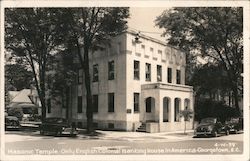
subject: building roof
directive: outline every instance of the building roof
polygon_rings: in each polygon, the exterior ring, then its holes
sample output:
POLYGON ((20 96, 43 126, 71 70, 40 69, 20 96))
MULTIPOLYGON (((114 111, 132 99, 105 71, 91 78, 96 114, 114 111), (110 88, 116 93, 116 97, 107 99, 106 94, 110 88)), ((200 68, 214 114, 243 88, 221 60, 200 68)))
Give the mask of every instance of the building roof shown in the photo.
POLYGON ((185 53, 185 51, 169 44, 168 43, 157 39, 149 36, 142 33, 140 33, 138 32, 140 31, 130 30, 132 29, 128 29, 124 32, 134 35, 136 35, 139 33, 139 36, 139 37, 143 38, 147 40, 149 40, 156 43, 166 46, 167 46, 176 50, 178 50, 184 53, 185 53))
POLYGON ((24 89, 20 91, 9 91, 9 94, 11 98, 10 99, 12 100, 9 100, 13 103, 21 103, 19 102, 26 103, 32 103, 32 102, 29 97, 31 91, 29 90, 31 89, 24 89))
POLYGON ((8 92, 10 99, 11 101, 16 95, 20 93, 20 91, 9 91, 9 94, 8 92))

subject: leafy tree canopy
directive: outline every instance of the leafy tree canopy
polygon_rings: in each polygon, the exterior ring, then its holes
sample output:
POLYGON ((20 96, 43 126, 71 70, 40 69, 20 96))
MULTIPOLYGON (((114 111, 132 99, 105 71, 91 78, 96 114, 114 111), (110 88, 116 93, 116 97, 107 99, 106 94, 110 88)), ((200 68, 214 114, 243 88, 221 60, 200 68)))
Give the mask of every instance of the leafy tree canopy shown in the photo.
POLYGON ((46 86, 46 71, 50 70, 52 62, 51 60, 54 56, 54 54, 61 50, 63 45, 64 35, 64 23, 63 13, 61 9, 55 8, 5 8, 5 46, 6 52, 11 54, 11 57, 15 58, 16 62, 29 66, 32 72, 34 80, 34 83, 38 92, 42 107, 42 118, 44 119, 46 116, 46 102, 45 98, 46 86))
POLYGON ((205 64, 205 65, 198 67, 194 70, 194 74, 192 75, 191 84, 192 85, 194 86, 194 89, 197 93, 197 95, 204 94, 210 94, 218 90, 224 91, 225 92, 229 90, 231 88, 227 78, 227 74, 224 69, 223 67, 217 65, 209 64, 205 64))
POLYGON ((165 29, 164 35, 168 37, 169 44, 176 46, 187 51, 187 55, 188 54, 198 55, 204 58, 209 62, 213 64, 218 64, 222 65, 227 74, 228 81, 233 92, 234 98, 236 103, 235 106, 239 110, 238 98, 239 96, 239 90, 242 90, 242 79, 241 74, 243 71, 243 11, 242 7, 190 7, 188 8, 175 8, 167 10, 160 15, 156 20, 156 24, 161 28, 165 29))
MULTIPOLYGON (((30 84, 32 83, 33 77, 32 72, 26 69, 26 67, 20 64, 8 64, 6 65, 5 66, 5 81, 7 81, 10 86, 11 84, 12 89, 14 88, 19 91, 20 90, 27 88, 30 88, 30 84)), ((9 90, 11 90, 10 88, 9 90)))

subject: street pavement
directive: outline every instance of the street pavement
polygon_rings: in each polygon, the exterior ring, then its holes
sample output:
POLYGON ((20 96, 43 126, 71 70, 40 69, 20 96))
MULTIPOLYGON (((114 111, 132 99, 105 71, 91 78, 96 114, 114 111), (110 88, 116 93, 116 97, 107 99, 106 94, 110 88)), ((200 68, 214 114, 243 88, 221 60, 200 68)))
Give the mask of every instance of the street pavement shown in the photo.
POLYGON ((33 154, 46 155, 51 154, 60 155, 64 154, 71 155, 102 154, 241 154, 243 151, 243 134, 232 134, 228 136, 223 135, 215 138, 214 137, 194 138, 192 131, 188 131, 187 135, 182 132, 168 133, 153 133, 131 132, 109 131, 103 131, 97 130, 97 136, 91 136, 80 134, 76 137, 63 137, 45 136, 41 136, 38 131, 12 131, 6 132, 5 139, 5 151, 7 155, 24 154, 33 154))

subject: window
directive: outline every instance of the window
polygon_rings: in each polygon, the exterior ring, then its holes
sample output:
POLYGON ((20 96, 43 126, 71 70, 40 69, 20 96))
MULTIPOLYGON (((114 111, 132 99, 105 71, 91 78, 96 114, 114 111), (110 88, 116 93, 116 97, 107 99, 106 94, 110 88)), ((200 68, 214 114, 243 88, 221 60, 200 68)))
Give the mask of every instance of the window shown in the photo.
POLYGON ((110 61, 109 63, 108 61, 108 79, 110 80, 114 80, 114 61, 110 61))
POLYGON ((98 64, 94 64, 96 65, 93 65, 93 82, 97 82, 98 80, 98 64))
POLYGON ((114 112, 114 93, 108 93, 108 112, 114 112))
POLYGON ((83 73, 82 69, 78 69, 78 84, 82 84, 83 82, 83 73))
POLYGON ((157 66, 157 81, 162 81, 162 66, 158 65, 157 66))
POLYGON ((51 113, 51 99, 49 99, 51 98, 47 99, 48 113, 51 113))
POLYGON ((140 78, 140 62, 138 61, 134 61, 134 80, 139 80, 140 78))
POLYGON ((97 113, 98 111, 98 95, 93 95, 93 112, 97 113))
POLYGON ((158 50, 158 54, 162 54, 162 50, 158 50))
POLYGON ((139 93, 134 93, 134 112, 139 112, 139 95, 140 97, 139 93))
POLYGON ((146 67, 145 71, 146 77, 146 81, 151 81, 151 64, 147 63, 146 62, 146 66, 144 67, 146 67))
POLYGON ((114 129, 114 124, 112 123, 108 123, 108 128, 110 129, 114 129))
POLYGON ((78 96, 77 102, 78 108, 77 112, 80 113, 82 113, 82 96, 78 96))
POLYGON ((83 126, 82 127, 82 122, 77 122, 77 126, 78 128, 82 128, 83 126))
POLYGON ((150 48, 150 52, 153 52, 154 50, 151 46, 150 48))
POLYGON ((146 112, 149 113, 151 112, 151 110, 152 98, 150 97, 146 99, 146 112))
POLYGON ((172 68, 168 68, 168 74, 167 72, 168 77, 167 80, 168 78, 168 83, 172 83, 172 68))
POLYGON ((176 82, 177 84, 181 84, 181 71, 180 70, 176 70, 176 82))
POLYGON ((174 120, 175 122, 179 122, 180 120, 180 113, 179 115, 180 111, 180 99, 179 98, 175 98, 175 102, 174 107, 175 105, 175 109, 174 113, 175 111, 174 120))
POLYGON ((94 128, 98 128, 98 123, 97 122, 93 122, 93 126, 94 128))

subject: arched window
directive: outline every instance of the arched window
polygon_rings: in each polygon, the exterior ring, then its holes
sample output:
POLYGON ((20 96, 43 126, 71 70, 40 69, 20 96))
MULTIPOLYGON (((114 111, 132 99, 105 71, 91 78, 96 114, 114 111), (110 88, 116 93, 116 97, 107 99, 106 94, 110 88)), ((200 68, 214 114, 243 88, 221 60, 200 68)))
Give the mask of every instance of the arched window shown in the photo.
POLYGON ((185 99, 184 102, 184 108, 186 109, 190 109, 190 100, 189 99, 185 99))
POLYGON ((146 100, 146 111, 147 113, 151 113, 153 108, 154 108, 155 101, 153 97, 148 97, 146 100))
POLYGON ((164 97, 163 100, 163 122, 169 122, 170 120, 170 98, 166 97, 164 97))
POLYGON ((175 107, 175 111, 173 112, 175 112, 174 119, 175 122, 179 122, 180 120, 180 115, 179 117, 180 109, 180 100, 181 102, 180 98, 175 98, 175 102, 174 103, 175 107))

